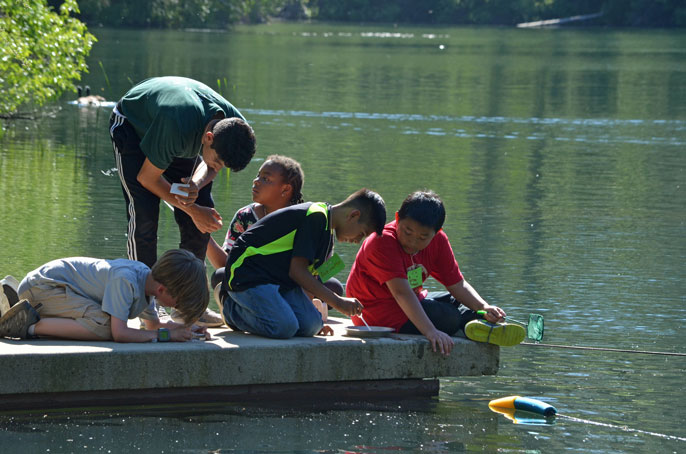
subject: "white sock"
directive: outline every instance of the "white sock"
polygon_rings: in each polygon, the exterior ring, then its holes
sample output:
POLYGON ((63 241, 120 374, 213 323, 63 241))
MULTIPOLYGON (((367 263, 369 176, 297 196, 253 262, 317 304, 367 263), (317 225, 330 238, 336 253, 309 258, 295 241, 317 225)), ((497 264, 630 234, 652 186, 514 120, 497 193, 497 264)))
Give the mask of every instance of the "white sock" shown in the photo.
POLYGON ((30 325, 28 329, 28 335, 32 336, 36 336, 35 333, 35 325, 37 324, 32 324, 34 325, 30 325))

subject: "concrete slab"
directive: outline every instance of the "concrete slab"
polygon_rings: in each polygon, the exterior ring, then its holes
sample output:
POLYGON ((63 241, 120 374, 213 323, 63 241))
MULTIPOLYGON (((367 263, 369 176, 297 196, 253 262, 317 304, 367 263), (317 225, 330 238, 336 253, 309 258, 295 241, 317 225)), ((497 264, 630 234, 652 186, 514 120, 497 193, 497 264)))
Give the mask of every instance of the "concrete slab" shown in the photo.
POLYGON ((341 396, 366 387, 373 394, 380 394, 386 382, 389 388, 404 388, 398 381, 414 379, 418 392, 437 394, 437 384, 421 384, 421 380, 441 377, 491 375, 496 374, 499 364, 499 347, 456 337, 453 353, 448 357, 432 352, 429 342, 422 336, 392 334, 385 339, 354 338, 345 336, 345 327, 350 322, 342 319, 329 319, 335 336, 276 340, 220 329, 212 329, 213 340, 182 343, 119 344, 112 342, 95 342, 48 340, 16 341, 0 339, 0 410, 35 407, 50 397, 64 407, 71 401, 78 405, 96 405, 114 401, 124 405, 127 401, 141 403, 140 395, 158 396, 168 400, 174 393, 201 400, 236 400, 243 396, 254 395, 261 386, 272 395, 293 393, 298 384, 311 391, 315 383, 322 384, 322 389, 337 389, 341 396), (100 402, 96 397, 100 396, 111 396, 100 402), (377 382, 370 389, 369 382, 377 382))

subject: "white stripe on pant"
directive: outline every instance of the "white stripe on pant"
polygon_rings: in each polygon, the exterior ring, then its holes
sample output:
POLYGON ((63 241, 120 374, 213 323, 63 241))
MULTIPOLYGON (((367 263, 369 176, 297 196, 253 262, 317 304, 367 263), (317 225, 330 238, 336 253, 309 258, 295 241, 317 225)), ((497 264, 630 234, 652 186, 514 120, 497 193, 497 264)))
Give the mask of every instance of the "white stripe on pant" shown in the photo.
MULTIPOLYGON (((134 200, 126 183, 123 171, 121 156, 114 141, 112 141, 114 151, 117 170, 120 178, 121 184, 128 198, 128 210, 129 218, 127 236, 127 252, 129 260, 138 260, 135 239, 136 220, 135 211, 134 200)), ((115 107, 113 111, 115 118, 114 122, 110 130, 110 135, 113 140, 113 135, 114 129, 123 124, 126 118, 119 113, 115 107)))

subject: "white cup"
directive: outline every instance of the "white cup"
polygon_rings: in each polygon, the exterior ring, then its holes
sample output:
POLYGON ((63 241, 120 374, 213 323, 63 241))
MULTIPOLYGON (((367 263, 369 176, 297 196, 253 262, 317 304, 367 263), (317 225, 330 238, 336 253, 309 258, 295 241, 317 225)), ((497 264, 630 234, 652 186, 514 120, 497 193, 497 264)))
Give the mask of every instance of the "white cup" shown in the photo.
POLYGON ((181 196, 188 197, 188 192, 180 188, 189 188, 190 184, 177 183, 173 183, 171 186, 170 194, 176 194, 181 196))

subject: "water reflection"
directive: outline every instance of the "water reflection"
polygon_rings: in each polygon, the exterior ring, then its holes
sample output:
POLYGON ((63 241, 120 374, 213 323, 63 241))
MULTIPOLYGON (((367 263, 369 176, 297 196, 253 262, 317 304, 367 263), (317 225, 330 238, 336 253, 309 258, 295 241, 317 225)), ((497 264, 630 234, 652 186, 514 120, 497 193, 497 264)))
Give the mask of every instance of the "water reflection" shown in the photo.
MULTIPOLYGON (((208 33, 95 29, 98 39, 83 83, 113 101, 137 81, 153 75, 172 74, 197 78, 218 89, 247 116, 258 136, 258 157, 243 173, 220 173, 213 188, 218 211, 226 218, 250 201, 250 183, 265 155, 279 153, 292 156, 304 165, 306 199, 336 202, 363 185, 381 192, 391 215, 410 191, 429 186, 444 197, 448 213, 445 228, 464 274, 483 296, 520 320, 535 312, 545 316, 547 343, 686 353, 682 332, 685 326, 686 188, 683 148, 686 141, 686 33, 679 31, 531 30, 407 27, 389 28, 323 24, 279 24, 208 33)), ((487 410, 487 401, 507 395, 537 395, 572 417, 683 437, 684 412, 680 402, 686 365, 683 358, 526 347, 503 349, 498 377, 443 379, 440 398, 427 407, 314 408, 200 407, 180 415, 155 408, 144 414, 112 412, 2 418, 0 442, 11 452, 32 444, 51 451, 138 450, 281 452, 347 451, 456 452, 680 452, 686 446, 681 441, 557 419, 553 426, 514 425, 487 410)), ((0 150, 2 273, 18 276, 53 258, 76 255, 124 257, 126 219, 107 130, 108 109, 79 109, 63 100, 49 119, 3 125, 0 150)), ((177 247, 178 233, 170 212, 162 209, 159 249, 177 247)), ((336 245, 348 271, 358 248, 351 245, 336 245)), ((220 243, 225 231, 214 234, 220 243)))
POLYGON ((18 415, 1 417, 7 440, 3 440, 3 447, 11 452, 29 443, 37 450, 45 449, 76 452, 102 450, 159 452, 169 450, 173 452, 345 452, 368 453, 391 451, 396 452, 462 452, 470 435, 485 430, 493 432, 498 428, 495 419, 486 414, 478 412, 455 423, 447 412, 438 409, 436 400, 405 400, 396 402, 356 403, 334 401, 312 405, 301 402, 277 404, 263 403, 259 406, 241 405, 214 405, 144 408, 115 411, 91 411, 84 413, 49 413, 37 420, 35 415, 18 415))

